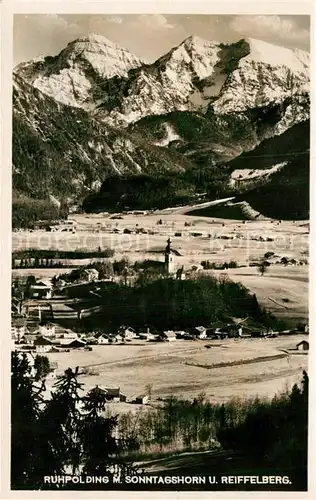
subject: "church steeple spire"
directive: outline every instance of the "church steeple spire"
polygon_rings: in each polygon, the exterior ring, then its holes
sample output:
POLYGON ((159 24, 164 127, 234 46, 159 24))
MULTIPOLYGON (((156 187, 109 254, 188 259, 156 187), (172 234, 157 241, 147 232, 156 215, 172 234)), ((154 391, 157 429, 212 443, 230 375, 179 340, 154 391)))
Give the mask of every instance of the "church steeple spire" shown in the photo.
POLYGON ((171 275, 175 273, 175 260, 174 262, 175 257, 174 253, 172 251, 171 247, 171 243, 170 236, 167 241, 167 244, 165 250, 165 271, 167 275, 171 275))
POLYGON ((167 247, 166 245, 165 253, 170 253, 171 251, 171 243, 170 236, 167 241, 167 247))

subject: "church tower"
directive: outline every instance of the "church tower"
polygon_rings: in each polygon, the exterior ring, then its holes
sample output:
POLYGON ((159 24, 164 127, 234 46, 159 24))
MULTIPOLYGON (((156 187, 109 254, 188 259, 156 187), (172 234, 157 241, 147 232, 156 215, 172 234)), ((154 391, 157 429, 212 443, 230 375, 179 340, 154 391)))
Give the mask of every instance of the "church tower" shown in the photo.
POLYGON ((171 248, 171 243, 170 238, 168 238, 167 243, 167 245, 165 251, 165 271, 167 275, 173 275, 175 272, 175 256, 171 248))

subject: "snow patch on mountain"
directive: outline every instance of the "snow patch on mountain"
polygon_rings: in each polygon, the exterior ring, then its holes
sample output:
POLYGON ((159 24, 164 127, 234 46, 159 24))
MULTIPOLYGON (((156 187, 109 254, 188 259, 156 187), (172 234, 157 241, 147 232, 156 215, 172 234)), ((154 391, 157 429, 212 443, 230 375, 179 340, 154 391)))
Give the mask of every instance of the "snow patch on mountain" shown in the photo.
POLYGON ((192 82, 192 73, 201 80, 210 77, 214 72, 214 67, 219 60, 220 44, 217 42, 208 41, 196 36, 192 36, 188 38, 176 48, 171 50, 166 56, 158 60, 155 64, 162 65, 167 61, 165 76, 169 82, 178 84, 179 80, 192 82))

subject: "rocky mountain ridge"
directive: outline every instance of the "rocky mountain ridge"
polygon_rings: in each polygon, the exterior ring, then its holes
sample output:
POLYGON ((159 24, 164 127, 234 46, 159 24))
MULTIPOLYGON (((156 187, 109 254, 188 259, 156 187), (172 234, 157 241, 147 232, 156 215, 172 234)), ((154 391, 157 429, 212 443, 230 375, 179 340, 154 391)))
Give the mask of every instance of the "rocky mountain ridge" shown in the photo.
POLYGON ((234 112, 243 112, 251 108, 262 107, 274 103, 281 103, 287 98, 309 92, 309 54, 303 51, 286 49, 252 39, 243 39, 235 43, 230 44, 208 41, 196 36, 190 37, 151 64, 146 64, 128 51, 100 36, 92 35, 70 43, 59 55, 28 63, 24 63, 15 68, 15 72, 45 94, 64 104, 83 108, 115 127, 122 127, 148 116, 165 114, 174 111, 196 111, 204 113, 210 110, 219 115, 234 112))
MULTIPOLYGON (((140 207, 149 192, 155 206, 161 205, 154 191, 158 185, 155 179, 172 175, 182 177, 169 179, 169 199, 175 194, 175 200, 188 200, 198 192, 208 191, 210 197, 222 193, 229 179, 230 161, 255 148, 263 141, 280 135, 309 119, 309 53, 276 47, 257 40, 247 39, 231 44, 207 41, 193 35, 151 64, 146 64, 128 51, 96 34, 73 41, 55 57, 44 57, 15 67, 13 78, 13 186, 16 194, 43 200, 55 197, 59 202, 80 204, 88 196, 98 192, 105 179, 114 177, 147 176, 131 187, 128 180, 120 184, 120 196, 124 196, 124 189, 130 189, 130 200, 141 189, 140 207)), ((289 143, 289 153, 296 146, 289 143)))

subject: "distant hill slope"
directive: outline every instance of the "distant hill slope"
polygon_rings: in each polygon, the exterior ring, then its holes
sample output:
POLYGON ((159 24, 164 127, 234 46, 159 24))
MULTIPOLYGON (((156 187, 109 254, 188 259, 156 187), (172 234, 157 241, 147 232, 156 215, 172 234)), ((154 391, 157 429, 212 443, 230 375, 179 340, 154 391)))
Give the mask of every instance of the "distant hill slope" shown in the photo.
POLYGON ((289 220, 289 219, 298 220, 309 219, 309 155, 305 154, 288 162, 285 168, 273 174, 267 183, 241 195, 237 199, 244 200, 248 202, 254 209, 268 217, 289 220))
POLYGON ((247 168, 268 169, 277 164, 284 163, 283 167, 273 173, 261 184, 237 196, 236 201, 247 201, 255 210, 268 217, 280 219, 309 219, 309 168, 310 124, 308 120, 294 126, 280 135, 264 141, 250 152, 244 153, 229 163, 231 170, 247 168))
POLYGON ((230 162, 230 167, 232 170, 237 169, 264 169, 269 168, 277 163, 288 161, 303 154, 304 155, 309 151, 310 145, 310 121, 308 120, 303 121, 303 122, 296 124, 281 134, 262 141, 257 147, 248 152, 244 152, 230 162))

